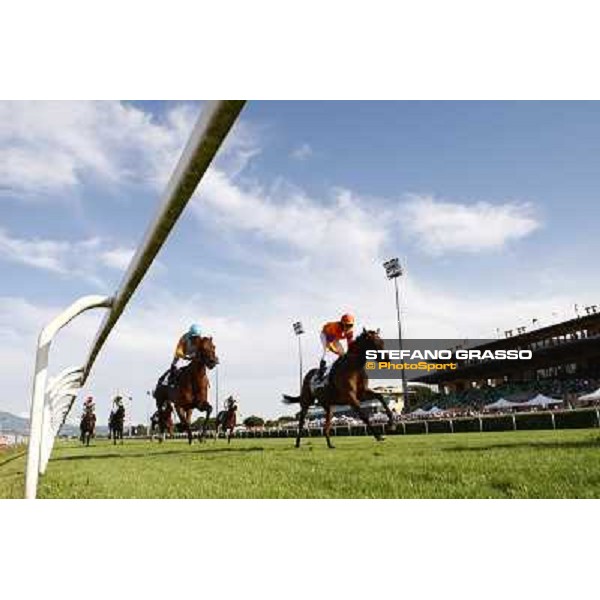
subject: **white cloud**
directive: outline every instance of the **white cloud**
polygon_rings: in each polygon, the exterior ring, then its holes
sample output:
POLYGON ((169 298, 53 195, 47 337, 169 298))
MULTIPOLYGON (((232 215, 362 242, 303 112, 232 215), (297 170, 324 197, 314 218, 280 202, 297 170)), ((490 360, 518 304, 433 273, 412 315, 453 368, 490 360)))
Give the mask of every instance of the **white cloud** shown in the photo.
POLYGON ((101 253, 100 258, 104 265, 113 268, 124 271, 128 266, 134 254, 135 250, 132 248, 116 248, 101 253))
POLYGON ((414 196, 401 206, 399 218, 401 226, 417 243, 420 249, 431 254, 440 254, 446 252, 475 252, 502 248, 507 242, 524 238, 542 226, 535 213, 531 204, 511 202, 494 204, 487 202, 479 202, 468 204, 441 201, 429 196, 414 196))
POLYGON ((118 102, 36 102, 0 102, 0 192, 22 199, 31 199, 72 188, 88 177, 97 178, 105 182, 120 183, 131 181, 162 187, 172 170, 198 111, 197 105, 179 104, 169 109, 163 122, 157 121, 151 114, 131 105, 118 102))
POLYGON ((98 284, 97 272, 99 265, 118 270, 124 270, 134 250, 120 247, 110 248, 108 242, 98 237, 93 237, 77 241, 54 240, 37 238, 20 238, 12 236, 4 230, 0 228, 0 259, 48 271, 62 276, 83 278, 98 284))
POLYGON ((290 152, 290 157, 294 159, 299 161, 303 161, 313 155, 313 151, 311 146, 307 143, 302 143, 302 144, 293 149, 291 153, 290 152))
POLYGON ((59 273, 65 273, 64 257, 70 248, 70 244, 66 242, 60 242, 49 240, 33 239, 29 240, 12 237, 0 229, 0 257, 6 260, 59 273))
POLYGON ((328 201, 320 203, 306 195, 302 190, 280 183, 268 191, 260 187, 248 188, 235 184, 225 172, 215 169, 210 169, 191 207, 199 220, 213 220, 221 227, 252 232, 267 240, 275 241, 309 256, 316 254, 324 264, 332 262, 337 257, 338 262, 356 262, 358 256, 363 257, 377 255, 385 239, 388 226, 384 215, 376 216, 366 208, 362 199, 345 190, 335 190, 328 201), (353 259, 348 258, 350 247, 353 259))

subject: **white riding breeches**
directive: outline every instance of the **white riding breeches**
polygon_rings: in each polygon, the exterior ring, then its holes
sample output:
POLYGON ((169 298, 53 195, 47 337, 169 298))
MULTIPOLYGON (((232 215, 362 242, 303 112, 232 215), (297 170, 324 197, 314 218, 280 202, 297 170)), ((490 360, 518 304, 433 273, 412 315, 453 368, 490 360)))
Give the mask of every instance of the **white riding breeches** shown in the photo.
MULTIPOLYGON (((328 353, 333 354, 336 358, 339 356, 327 348, 329 344, 327 340, 327 336, 322 331, 321 336, 321 341, 323 348, 323 352, 321 360, 326 360, 328 353)), ((340 356, 346 353, 345 352, 343 346, 339 340, 335 340, 332 344, 336 349, 339 353, 340 356)))

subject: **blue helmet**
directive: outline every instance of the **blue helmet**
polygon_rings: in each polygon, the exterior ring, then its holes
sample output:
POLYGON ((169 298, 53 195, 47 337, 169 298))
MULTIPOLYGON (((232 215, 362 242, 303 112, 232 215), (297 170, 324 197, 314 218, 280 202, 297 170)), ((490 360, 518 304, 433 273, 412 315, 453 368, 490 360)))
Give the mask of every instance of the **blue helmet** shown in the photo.
POLYGON ((188 334, 191 337, 200 337, 202 336, 202 332, 200 326, 197 324, 192 324, 189 329, 188 334))

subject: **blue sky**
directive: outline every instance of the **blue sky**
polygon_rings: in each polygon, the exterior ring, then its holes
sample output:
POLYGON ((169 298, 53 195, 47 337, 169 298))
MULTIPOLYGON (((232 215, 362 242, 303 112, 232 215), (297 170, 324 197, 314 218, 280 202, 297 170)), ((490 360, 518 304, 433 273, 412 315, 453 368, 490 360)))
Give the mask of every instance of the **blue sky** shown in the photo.
MULTIPOLYGON (((600 102, 249 102, 223 150, 182 217, 105 348, 83 393, 95 393, 102 417, 116 389, 133 395, 135 420, 143 420, 150 405, 145 393, 169 362, 177 336, 196 320, 214 335, 220 357, 221 394, 239 394, 242 414, 279 415, 288 410, 279 403, 281 392, 297 390, 296 348, 290 322, 300 318, 308 329, 304 341, 307 364, 317 359, 319 325, 347 311, 355 312, 360 325, 379 327, 391 337, 395 332, 393 295, 380 261, 397 254, 408 266, 401 293, 407 333, 414 337, 491 337, 495 331, 573 316, 573 304, 592 304, 600 292, 588 269, 597 250, 597 194, 600 187, 600 102)), ((77 297, 89 293, 112 293, 145 229, 201 106, 200 102, 0 103, 0 256, 0 368, 7 392, 0 401, 0 408, 22 414, 28 407, 36 335, 45 322, 77 297)), ((80 319, 59 335, 52 356, 52 369, 82 362, 102 314, 80 319)))

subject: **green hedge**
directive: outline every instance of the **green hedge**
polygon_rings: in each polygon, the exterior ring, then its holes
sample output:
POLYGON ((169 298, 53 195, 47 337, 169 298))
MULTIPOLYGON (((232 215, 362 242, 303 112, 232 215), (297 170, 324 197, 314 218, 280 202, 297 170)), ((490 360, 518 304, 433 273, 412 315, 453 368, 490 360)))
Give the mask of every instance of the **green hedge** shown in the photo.
POLYGON ((598 412, 594 409, 584 409, 582 410, 577 410, 555 413, 555 422, 557 428, 590 428, 598 426, 598 412))
POLYGON ((540 412, 536 413, 527 413, 515 414, 517 426, 517 430, 528 430, 549 429, 553 429, 552 414, 549 412, 540 412))
POLYGON ((409 421, 405 423, 405 428, 406 434, 421 434, 426 433, 426 426, 424 421, 409 421))
POLYGON ((429 433, 452 433, 452 428, 450 420, 443 419, 445 420, 433 420, 428 422, 428 429, 429 433))
MULTIPOLYGON (((435 419, 428 421, 406 421, 402 423, 398 423, 395 430, 390 430, 386 424, 371 425, 374 431, 381 434, 401 434, 405 433, 409 435, 431 433, 448 433, 479 432, 481 427, 484 432, 505 431, 512 431, 513 427, 513 415, 481 416, 481 426, 479 417, 469 417, 452 419, 452 426, 449 419, 435 419)), ((515 413, 516 430, 553 429, 552 414, 554 414, 554 425, 556 429, 571 428, 593 428, 599 426, 598 412, 596 408, 588 408, 568 411, 550 412, 515 413)), ((236 437, 251 438, 276 437, 296 437, 296 430, 249 431, 237 433, 236 437)), ((352 435, 357 436, 368 435, 364 426, 339 426, 332 429, 332 434, 340 436, 352 435)), ((321 437, 321 428, 303 430, 303 437, 321 437)))
POLYGON ((377 434, 384 435, 386 432, 386 425, 384 424, 375 424, 371 426, 373 431, 377 434))
POLYGON ((453 419, 453 425, 455 433, 464 432, 474 432, 472 431, 480 432, 480 425, 479 418, 470 417, 466 418, 453 419))
POLYGON ((513 417, 510 415, 497 415, 499 416, 487 417, 482 418, 482 427, 485 432, 503 431, 514 430, 513 417))

